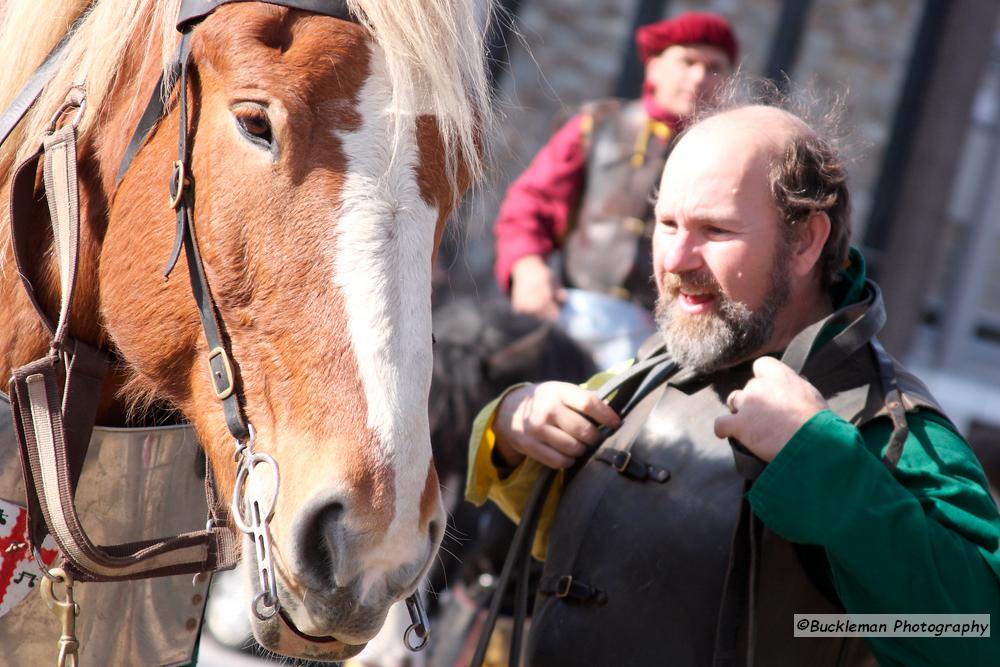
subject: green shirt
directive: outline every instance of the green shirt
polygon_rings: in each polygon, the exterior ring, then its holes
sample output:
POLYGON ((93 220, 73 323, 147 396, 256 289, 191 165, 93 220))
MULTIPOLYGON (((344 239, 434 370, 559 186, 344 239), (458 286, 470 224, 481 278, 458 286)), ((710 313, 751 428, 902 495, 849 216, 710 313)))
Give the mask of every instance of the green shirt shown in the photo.
MULTIPOLYGON (((928 410, 906 415, 910 431, 894 474, 880 461, 893 429, 888 418, 875 419, 859 429, 825 409, 806 422, 764 470, 747 495, 753 510, 770 529, 789 541, 823 546, 831 564, 834 587, 848 612, 877 614, 947 613, 990 614, 1000 622, 1000 516, 988 489, 984 472, 971 449, 946 419, 928 410)), ((470 442, 470 466, 465 497, 478 505, 489 497, 516 521, 541 464, 527 459, 509 476, 501 479, 490 461, 495 438, 491 425, 500 398, 485 407, 477 417, 470 442)), ((882 667, 957 666, 1000 666, 1000 629, 994 629, 990 638, 874 638, 866 640, 882 667)), ((833 296, 841 307, 859 300, 866 270, 861 255, 852 249, 851 263, 833 296)), ((549 526, 562 486, 561 474, 543 509, 533 553, 543 557, 549 526)), ((596 389, 609 375, 602 373, 584 386, 596 389)), ((837 332, 825 331, 819 345, 837 332)))
MULTIPOLYGON (((830 560, 834 586, 849 613, 990 613, 1000 621, 1000 520, 982 469, 968 444, 940 417, 932 413, 907 414, 910 432, 894 475, 879 460, 893 430, 887 418, 876 419, 860 430, 826 410, 806 422, 761 474, 747 496, 755 512, 768 527, 789 541, 823 545, 830 560)), ((867 640, 882 667, 930 665, 1000 665, 1000 631, 993 630, 989 639, 953 638, 872 638, 867 640)))

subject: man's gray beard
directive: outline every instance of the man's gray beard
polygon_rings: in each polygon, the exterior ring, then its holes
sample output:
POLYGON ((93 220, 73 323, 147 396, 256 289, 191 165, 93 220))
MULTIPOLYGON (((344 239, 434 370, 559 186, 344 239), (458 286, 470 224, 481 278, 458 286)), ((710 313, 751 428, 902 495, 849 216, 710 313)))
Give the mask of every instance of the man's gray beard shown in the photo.
POLYGON ((679 274, 680 285, 714 289, 713 294, 720 304, 717 312, 687 317, 673 306, 676 298, 669 289, 662 289, 655 308, 655 318, 662 338, 673 359, 682 366, 702 372, 710 372, 731 366, 746 359, 765 345, 773 334, 776 316, 787 302, 790 294, 789 273, 783 253, 779 252, 772 268, 772 279, 765 302, 755 311, 742 302, 728 299, 722 292, 714 278, 708 274, 699 275, 679 274))

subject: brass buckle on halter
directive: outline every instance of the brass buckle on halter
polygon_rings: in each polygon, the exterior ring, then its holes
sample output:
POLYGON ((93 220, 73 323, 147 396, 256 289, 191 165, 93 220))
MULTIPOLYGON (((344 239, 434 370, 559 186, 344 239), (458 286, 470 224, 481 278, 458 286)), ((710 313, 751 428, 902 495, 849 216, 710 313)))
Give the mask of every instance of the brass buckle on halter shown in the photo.
POLYGON ((619 460, 612 464, 612 467, 620 473, 624 473, 629 464, 631 460, 631 451, 625 451, 620 453, 624 455, 616 458, 619 460))
POLYGON ((170 182, 170 188, 175 191, 170 195, 169 202, 171 209, 177 210, 183 196, 187 181, 184 161, 178 160, 173 162, 173 169, 170 182))
POLYGON ((573 581, 572 575, 565 575, 557 581, 555 595, 558 598, 564 598, 569 596, 573 581))
POLYGON ((58 667, 76 667, 78 663, 78 655, 80 644, 76 634, 76 620, 80 610, 79 604, 75 602, 73 592, 74 581, 71 575, 61 568, 54 568, 46 571, 44 564, 40 564, 47 576, 41 582, 40 593, 46 605, 59 620, 61 625, 61 635, 59 641, 58 667), (65 590, 64 599, 59 599, 52 589, 53 582, 60 582, 64 584, 65 590))
POLYGON ((221 347, 216 347, 209 352, 208 361, 209 368, 216 394, 220 400, 228 398, 233 393, 234 387, 234 378, 231 364, 227 352, 221 347), (217 369, 213 362, 217 358, 221 359, 221 368, 217 369), (220 383, 225 380, 225 385, 220 383))

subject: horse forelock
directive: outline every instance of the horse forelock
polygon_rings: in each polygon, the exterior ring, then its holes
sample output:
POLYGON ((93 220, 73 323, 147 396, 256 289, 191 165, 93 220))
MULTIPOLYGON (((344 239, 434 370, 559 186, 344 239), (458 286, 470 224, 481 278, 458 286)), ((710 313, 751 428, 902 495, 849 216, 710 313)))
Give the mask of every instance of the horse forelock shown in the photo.
MULTIPOLYGON (((26 118, 0 150, 0 178, 13 166, 15 156, 31 149, 71 86, 84 83, 90 111, 82 120, 81 135, 85 137, 99 119, 107 101, 121 79, 131 80, 154 61, 164 71, 180 38, 174 25, 181 0, 6 0, 0 18, 0 108, 6 108, 19 88, 73 24, 77 24, 59 71, 26 118)), ((352 11, 383 49, 393 108, 407 110, 422 108, 439 120, 446 168, 456 200, 469 182, 482 174, 494 117, 489 83, 480 59, 469 54, 483 53, 484 24, 491 18, 493 3, 470 0, 442 3, 419 0, 347 0, 352 11)), ((133 88, 128 104, 137 115, 149 90, 133 88)))
MULTIPOLYGON (((480 127, 489 117, 487 99, 475 93, 483 70, 469 45, 475 27, 470 8, 445 16, 452 4, 388 0, 352 3, 366 29, 346 25, 344 44, 329 43, 325 56, 345 66, 320 80, 309 78, 305 64, 296 70, 296 39, 320 41, 307 26, 331 25, 332 19, 299 15, 298 28, 280 21, 289 11, 246 2, 225 7, 227 14, 252 17, 250 22, 208 20, 197 31, 192 97, 197 100, 191 168, 198 191, 194 215, 211 288, 218 302, 246 392, 248 417, 259 427, 261 445, 296 474, 282 490, 303 499, 323 483, 350 489, 365 546, 366 587, 380 574, 392 573, 392 596, 413 581, 424 555, 429 556, 441 507, 429 448, 427 404, 431 371, 430 289, 432 255, 455 196, 481 167, 480 127), (272 108, 280 148, 301 153, 279 170, 275 155, 251 147, 238 133, 232 117, 232 91, 260 84, 277 90, 272 108), (281 80, 266 72, 272 55, 285 67, 281 80), (275 32, 252 32, 264 25, 279 27, 275 32), (334 452, 320 448, 340 440, 334 452)), ((177 114, 171 114, 139 153, 118 194, 108 195, 111 212, 102 248, 100 308, 118 347, 135 372, 126 390, 138 396, 164 395, 191 417, 205 441, 224 490, 232 485, 231 447, 202 364, 206 352, 181 263, 167 284, 159 276, 173 237, 172 215, 162 190, 176 149, 177 114)), ((28 120, 30 136, 59 103, 67 85, 97 61, 121 59, 103 84, 88 77, 91 96, 87 123, 102 123, 110 142, 103 147, 84 137, 106 183, 138 115, 160 67, 159 56, 126 62, 159 40, 172 49, 176 0, 156 6, 140 0, 99 0, 74 37, 68 60, 78 68, 60 79, 28 120), (105 32, 103 40, 117 42, 112 55, 87 55, 85 50, 103 48, 98 27, 117 8, 128 26, 162 26, 153 37, 105 32), (127 109, 102 109, 102 97, 119 83, 127 109), (133 91, 124 76, 142 73, 142 92, 133 91)), ((274 525, 279 563, 287 565, 280 533, 290 530, 295 503, 280 502, 274 525)), ((43 7, 84 5, 41 0, 43 7)))

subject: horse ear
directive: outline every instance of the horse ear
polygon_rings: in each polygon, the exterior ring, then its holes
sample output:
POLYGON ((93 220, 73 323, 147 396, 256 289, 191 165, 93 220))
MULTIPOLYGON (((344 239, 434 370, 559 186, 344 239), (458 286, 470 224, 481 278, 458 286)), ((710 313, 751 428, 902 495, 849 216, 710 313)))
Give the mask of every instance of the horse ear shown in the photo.
POLYGON ((552 329, 552 324, 541 324, 541 325, 486 357, 484 372, 487 379, 491 381, 506 379, 510 381, 521 381, 538 374, 543 358, 547 342, 552 329))

